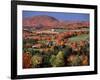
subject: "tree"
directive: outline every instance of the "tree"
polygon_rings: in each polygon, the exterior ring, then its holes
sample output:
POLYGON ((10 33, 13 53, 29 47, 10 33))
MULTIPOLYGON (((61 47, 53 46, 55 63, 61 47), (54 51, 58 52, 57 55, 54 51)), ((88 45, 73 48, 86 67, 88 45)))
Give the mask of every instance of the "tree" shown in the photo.
POLYGON ((55 55, 51 55, 50 62, 52 66, 56 66, 55 65, 56 56, 55 55))
POLYGON ((23 68, 31 68, 31 57, 32 57, 30 53, 26 52, 28 53, 23 53, 23 68))
POLYGON ((42 65, 40 66, 45 67, 51 67, 50 61, 51 55, 52 54, 42 54, 43 60, 42 65))
POLYGON ((73 66, 77 66, 81 65, 81 59, 79 55, 76 55, 72 54, 67 58, 68 64, 68 65, 73 66))
POLYGON ((89 57, 87 55, 83 54, 81 56, 81 65, 88 65, 89 63, 89 57))
POLYGON ((57 67, 64 66, 65 62, 64 64, 64 53, 61 51, 60 50, 56 56, 54 55, 51 56, 50 62, 53 67, 57 67))
POLYGON ((64 66, 65 62, 64 64, 64 52, 60 51, 59 51, 56 57, 55 63, 56 65, 56 67, 64 66))
POLYGON ((68 46, 67 46, 63 49, 62 49, 64 53, 64 56, 67 57, 71 54, 69 53, 72 53, 72 48, 68 46))
POLYGON ((42 64, 42 56, 38 55, 34 55, 31 59, 32 63, 32 67, 39 67, 40 64, 42 64))

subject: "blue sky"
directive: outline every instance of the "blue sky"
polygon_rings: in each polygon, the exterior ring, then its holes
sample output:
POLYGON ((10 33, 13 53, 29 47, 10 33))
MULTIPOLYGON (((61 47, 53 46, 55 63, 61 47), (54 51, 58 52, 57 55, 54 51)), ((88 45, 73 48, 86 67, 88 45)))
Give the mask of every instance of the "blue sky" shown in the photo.
POLYGON ((89 21, 89 14, 79 13, 69 13, 65 12, 67 13, 57 12, 42 12, 36 11, 38 12, 34 11, 23 11, 23 18, 34 17, 32 16, 42 15, 46 15, 54 17, 59 20, 67 21, 65 20, 74 21, 89 21))

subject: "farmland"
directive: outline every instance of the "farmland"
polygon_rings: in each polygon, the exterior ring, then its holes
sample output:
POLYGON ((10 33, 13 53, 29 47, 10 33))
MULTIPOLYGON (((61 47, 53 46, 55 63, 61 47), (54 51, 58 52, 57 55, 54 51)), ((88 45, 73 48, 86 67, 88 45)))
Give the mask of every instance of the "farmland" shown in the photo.
POLYGON ((84 34, 74 37, 69 38, 69 39, 71 42, 78 41, 85 40, 90 37, 89 36, 88 34, 84 34))

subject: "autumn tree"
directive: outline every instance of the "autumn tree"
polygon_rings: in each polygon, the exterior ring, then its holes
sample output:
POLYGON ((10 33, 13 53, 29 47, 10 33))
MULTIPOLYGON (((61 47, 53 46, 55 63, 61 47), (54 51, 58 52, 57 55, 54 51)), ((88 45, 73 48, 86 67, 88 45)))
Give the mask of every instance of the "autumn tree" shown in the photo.
POLYGON ((51 55, 51 57, 50 62, 53 67, 57 65, 55 65, 56 56, 55 55, 51 55))
POLYGON ((73 66, 77 66, 81 65, 81 59, 79 55, 77 55, 71 54, 68 58, 67 60, 68 64, 68 65, 73 66))
POLYGON ((32 63, 32 67, 39 67, 40 64, 42 64, 42 56, 38 55, 34 55, 31 59, 32 63))
POLYGON ((59 51, 56 57, 55 63, 57 67, 62 66, 64 66, 64 53, 61 51, 59 51))
POLYGON ((26 52, 28 53, 23 53, 23 68, 30 68, 31 66, 31 57, 32 57, 30 53, 26 52))
POLYGON ((64 53, 61 51, 60 50, 56 56, 54 55, 52 55, 50 60, 51 64, 53 67, 57 67, 64 66, 65 62, 64 64, 64 53))

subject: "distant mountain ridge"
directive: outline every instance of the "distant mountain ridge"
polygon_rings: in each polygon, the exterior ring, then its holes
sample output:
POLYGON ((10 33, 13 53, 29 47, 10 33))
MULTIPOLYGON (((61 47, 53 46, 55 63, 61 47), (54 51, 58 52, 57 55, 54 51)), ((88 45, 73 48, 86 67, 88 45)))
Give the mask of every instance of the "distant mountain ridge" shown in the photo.
POLYGON ((60 21, 55 18, 50 16, 44 15, 38 15, 40 16, 36 16, 29 18, 25 18, 23 21, 23 25, 26 26, 35 26, 39 25, 46 26, 54 26, 58 24, 56 23, 60 23, 58 22, 60 21))
POLYGON ((65 28, 76 27, 80 26, 78 27, 83 26, 89 27, 89 22, 87 21, 61 21, 53 17, 45 15, 39 15, 37 16, 30 17, 28 18, 24 18, 23 21, 23 26, 26 27, 26 26, 32 28, 32 27, 38 29, 40 29, 44 28, 42 29, 47 28, 57 28, 59 27, 63 28, 61 27, 65 28))

